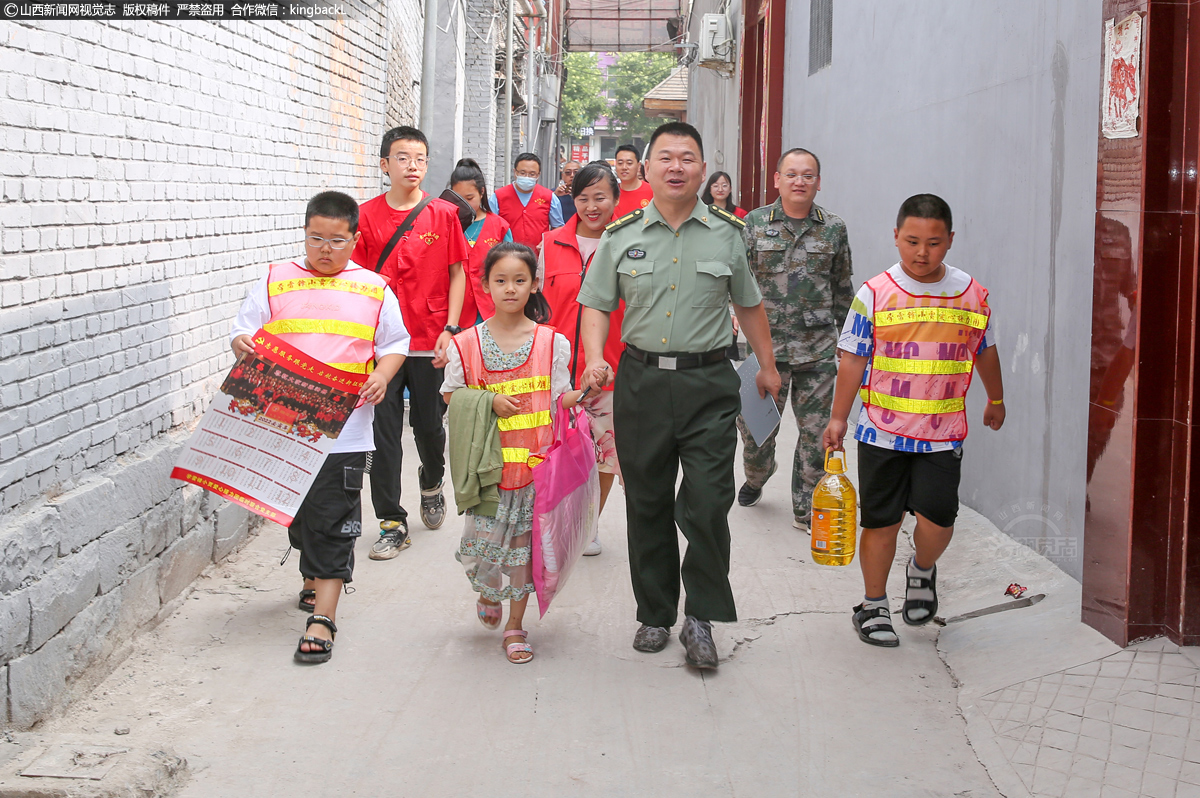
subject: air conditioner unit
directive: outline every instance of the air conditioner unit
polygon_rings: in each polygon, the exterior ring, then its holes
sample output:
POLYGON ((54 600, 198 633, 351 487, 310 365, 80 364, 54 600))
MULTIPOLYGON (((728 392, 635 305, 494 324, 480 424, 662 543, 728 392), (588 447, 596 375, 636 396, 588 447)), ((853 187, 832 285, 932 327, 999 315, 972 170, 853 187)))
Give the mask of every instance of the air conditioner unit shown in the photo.
POLYGON ((703 14, 701 21, 699 36, 698 60, 702 64, 709 62, 728 63, 732 62, 734 46, 729 34, 728 21, 724 14, 703 14))

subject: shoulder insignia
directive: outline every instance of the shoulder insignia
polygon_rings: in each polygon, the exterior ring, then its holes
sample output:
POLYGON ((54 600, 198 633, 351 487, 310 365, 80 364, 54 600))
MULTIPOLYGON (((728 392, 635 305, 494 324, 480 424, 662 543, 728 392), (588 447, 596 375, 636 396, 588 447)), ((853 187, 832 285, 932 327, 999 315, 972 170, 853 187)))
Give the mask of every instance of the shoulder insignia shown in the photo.
POLYGON ((823 223, 825 222, 825 217, 821 208, 814 206, 814 210, 817 221, 823 223))
POLYGON ((711 212, 731 224, 740 229, 746 227, 746 222, 738 217, 734 214, 714 204, 709 206, 711 212))
POLYGON ((606 231, 613 231, 641 217, 645 212, 641 209, 637 209, 619 219, 613 221, 605 227, 606 231))

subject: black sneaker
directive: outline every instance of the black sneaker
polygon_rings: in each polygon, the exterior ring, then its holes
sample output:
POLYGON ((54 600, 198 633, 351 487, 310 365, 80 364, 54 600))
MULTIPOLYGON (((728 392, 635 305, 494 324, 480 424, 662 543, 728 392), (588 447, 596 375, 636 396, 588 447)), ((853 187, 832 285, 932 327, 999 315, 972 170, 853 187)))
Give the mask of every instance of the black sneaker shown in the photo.
MULTIPOLYGON (((443 493, 444 479, 436 486, 429 489, 421 489, 420 512, 421 518, 426 527, 430 529, 437 529, 442 525, 445 519, 445 503, 443 493)), ((418 476, 419 480, 423 469, 419 468, 418 476)))
POLYGON ((754 488, 748 483, 744 483, 738 493, 738 502, 740 506, 748 507, 756 505, 761 499, 764 487, 754 488))
POLYGON ((743 484, 738 493, 738 501, 739 505, 746 507, 754 506, 760 501, 766 482, 777 471, 777 462, 772 468, 762 486, 754 489, 748 482, 743 484))

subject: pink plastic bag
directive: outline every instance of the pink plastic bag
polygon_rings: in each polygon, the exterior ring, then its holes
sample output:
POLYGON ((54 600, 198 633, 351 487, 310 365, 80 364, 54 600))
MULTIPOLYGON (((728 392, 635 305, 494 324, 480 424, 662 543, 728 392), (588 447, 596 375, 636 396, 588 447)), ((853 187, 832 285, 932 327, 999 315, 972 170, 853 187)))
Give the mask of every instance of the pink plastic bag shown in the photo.
POLYGON ((571 571, 597 533, 599 506, 599 485, 596 452, 587 415, 581 408, 574 413, 562 407, 561 397, 558 402, 555 423, 555 438, 542 463, 533 468, 535 491, 531 550, 534 583, 541 617, 545 615, 554 597, 564 586, 571 571))

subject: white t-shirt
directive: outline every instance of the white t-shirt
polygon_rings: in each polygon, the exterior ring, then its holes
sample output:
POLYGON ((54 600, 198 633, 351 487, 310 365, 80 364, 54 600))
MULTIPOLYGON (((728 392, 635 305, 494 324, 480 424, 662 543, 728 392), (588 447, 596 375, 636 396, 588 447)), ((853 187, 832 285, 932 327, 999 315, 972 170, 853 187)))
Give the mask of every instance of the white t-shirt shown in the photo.
MULTIPOLYGON (((385 288, 383 304, 375 334, 375 359, 391 354, 408 355, 410 337, 404 324, 397 299, 390 288, 385 288)), ((240 335, 252 335, 271 320, 268 292, 268 275, 265 275, 250 288, 233 324, 230 341, 240 335)), ((373 429, 374 405, 364 403, 352 411, 330 453, 364 452, 374 450, 373 429)))
MULTIPOLYGON (((562 394, 572 389, 569 368, 571 353, 570 342, 560 333, 554 332, 553 344, 551 382, 551 402, 555 402, 562 394)), ((444 380, 439 393, 450 393, 459 388, 467 387, 465 380, 463 364, 457 346, 452 345, 447 348, 448 362, 444 370, 444 380)))
MULTIPOLYGON (((857 292, 839 338, 838 348, 855 355, 870 357, 873 352, 873 294, 865 282, 857 292)), ((856 440, 877 446, 901 451, 932 452, 951 450, 961 447, 963 441, 918 441, 881 430, 870 420, 866 408, 860 405, 854 436, 856 440)), ((970 275, 947 264, 945 275, 937 283, 921 283, 908 276, 898 262, 887 271, 901 289, 916 296, 957 296, 967 289, 971 280, 970 275)), ((990 319, 979 348, 980 352, 995 343, 993 328, 990 319)), ((869 385, 870 367, 869 361, 863 375, 863 386, 869 385)))

